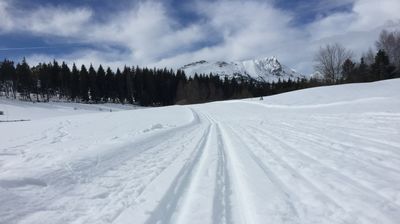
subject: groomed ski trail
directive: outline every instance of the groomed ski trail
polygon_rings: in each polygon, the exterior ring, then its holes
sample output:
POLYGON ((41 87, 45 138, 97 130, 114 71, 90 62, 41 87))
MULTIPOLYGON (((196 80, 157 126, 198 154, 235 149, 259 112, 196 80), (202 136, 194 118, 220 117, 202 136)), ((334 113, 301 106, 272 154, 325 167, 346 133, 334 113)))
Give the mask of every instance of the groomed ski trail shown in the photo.
POLYGON ((172 176, 168 169, 158 181, 163 182, 168 178, 168 187, 155 192, 153 191, 158 183, 157 181, 153 182, 154 187, 148 187, 149 190, 143 194, 143 198, 152 198, 148 200, 143 199, 142 203, 138 205, 138 209, 127 210, 117 219, 117 223, 125 223, 129 220, 135 220, 140 223, 232 223, 231 217, 230 188, 230 183, 224 146, 220 138, 218 131, 217 123, 209 116, 202 113, 196 112, 201 119, 200 126, 204 127, 200 138, 194 148, 190 149, 191 153, 186 159, 173 165, 175 172, 172 176))

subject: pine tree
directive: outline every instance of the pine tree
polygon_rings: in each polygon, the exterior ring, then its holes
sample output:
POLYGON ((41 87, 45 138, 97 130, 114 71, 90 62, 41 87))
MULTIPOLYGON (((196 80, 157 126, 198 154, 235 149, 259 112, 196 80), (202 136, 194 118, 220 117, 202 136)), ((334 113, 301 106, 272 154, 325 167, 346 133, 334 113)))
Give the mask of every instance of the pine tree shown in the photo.
POLYGON ((344 81, 349 82, 354 82, 356 81, 355 74, 355 63, 354 63, 349 59, 348 59, 344 62, 342 70, 342 76, 344 81))
POLYGON ((134 100, 134 96, 133 79, 133 72, 129 67, 125 66, 123 71, 122 74, 125 84, 126 89, 125 94, 126 94, 124 98, 126 98, 129 103, 133 104, 134 100))
POLYGON ((18 78, 17 90, 21 93, 22 97, 26 99, 31 99, 30 97, 30 93, 33 87, 31 70, 25 59, 26 58, 24 58, 21 64, 17 64, 16 69, 16 75, 18 78))
POLYGON ((39 89, 41 84, 40 83, 39 78, 40 72, 40 68, 41 64, 38 65, 38 66, 31 68, 31 71, 32 77, 31 77, 33 85, 33 92, 35 93, 36 97, 36 101, 38 102, 40 101, 39 97, 40 93, 40 89, 39 89))
POLYGON ((372 78, 370 77, 369 66, 365 63, 364 58, 361 58, 360 63, 356 68, 355 73, 355 82, 366 82, 371 80, 372 78))
POLYGON ((59 94, 60 92, 60 72, 61 68, 58 63, 58 62, 54 60, 52 65, 49 66, 51 72, 50 73, 50 84, 49 86, 51 90, 51 94, 54 95, 59 94))
POLYGON ((89 74, 85 66, 83 64, 80 71, 80 81, 79 79, 80 87, 80 96, 82 101, 87 102, 89 101, 89 74))
POLYGON ((80 75, 78 70, 75 64, 75 62, 72 67, 71 80, 70 89, 71 99, 75 101, 76 99, 80 94, 80 80, 79 82, 80 75))
POLYGON ((143 70, 143 91, 142 96, 140 100, 140 104, 144 106, 147 106, 154 105, 156 92, 156 88, 155 84, 154 75, 153 71, 150 70, 146 68, 144 69, 143 70))
POLYGON ((115 88, 116 90, 115 83, 115 76, 110 67, 108 67, 106 73, 105 82, 105 86, 104 93, 106 101, 110 100, 114 100, 112 101, 115 102, 116 98, 115 88))
POLYGON ((125 80, 120 70, 118 68, 115 76, 116 82, 116 84, 117 96, 120 103, 124 104, 126 99, 126 84, 124 80, 125 80))
POLYGON ((102 102, 106 101, 106 74, 101 64, 98 69, 97 74, 96 80, 98 91, 98 96, 99 100, 104 101, 102 102))
POLYGON ((390 65, 389 58, 384 50, 379 50, 375 58, 375 63, 371 65, 371 66, 373 81, 377 80, 381 80, 391 78, 393 78, 393 74, 391 73, 395 70, 394 66, 390 65))
POLYGON ((135 91, 134 92, 134 97, 135 101, 140 102, 141 102, 143 97, 144 91, 144 82, 143 69, 136 67, 135 72, 135 76, 132 78, 134 79, 133 83, 135 91))
POLYGON ((100 99, 99 93, 99 89, 97 85, 97 73, 93 67, 94 66, 90 65, 89 70, 89 82, 90 98, 93 102, 97 103, 100 99))
POLYGON ((63 62, 61 66, 60 73, 59 85, 60 91, 60 98, 64 97, 69 98, 71 95, 70 91, 71 87, 70 88, 71 82, 71 72, 69 68, 65 62, 63 62))
POLYGON ((2 77, 3 88, 5 89, 6 95, 8 98, 12 92, 15 99, 16 95, 16 86, 14 81, 16 78, 14 63, 15 62, 11 61, 5 59, 1 64, 0 68, 0 72, 2 77))

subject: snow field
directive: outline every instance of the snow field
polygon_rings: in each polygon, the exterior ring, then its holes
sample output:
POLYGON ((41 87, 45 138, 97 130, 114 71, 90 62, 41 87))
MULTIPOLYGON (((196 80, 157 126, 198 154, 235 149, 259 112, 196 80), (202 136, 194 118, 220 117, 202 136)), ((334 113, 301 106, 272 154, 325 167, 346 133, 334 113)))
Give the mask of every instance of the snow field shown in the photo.
POLYGON ((186 106, 177 106, 110 113, 103 112, 35 119, 28 122, 0 123, 0 219, 0 223, 224 223, 391 223, 396 224, 400 218, 400 122, 400 100, 398 96, 400 79, 371 83, 315 88, 268 97, 261 101, 256 99, 228 101, 186 106))

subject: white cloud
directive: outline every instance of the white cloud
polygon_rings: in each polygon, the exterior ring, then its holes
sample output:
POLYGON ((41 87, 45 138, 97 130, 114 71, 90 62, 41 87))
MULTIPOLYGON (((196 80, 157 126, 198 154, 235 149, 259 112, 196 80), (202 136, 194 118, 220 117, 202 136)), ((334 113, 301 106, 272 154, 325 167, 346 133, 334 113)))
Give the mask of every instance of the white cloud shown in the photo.
POLYGON ((166 8, 160 3, 154 2, 143 2, 134 8, 117 15, 108 22, 101 24, 95 24, 87 37, 88 41, 92 40, 109 43, 111 42, 125 46, 131 50, 132 54, 130 59, 135 63, 144 64, 157 60, 171 53, 178 53, 181 48, 183 49, 205 38, 205 34, 198 25, 194 24, 186 27, 180 27, 175 20, 169 17, 166 12, 166 8))
POLYGON ((81 32, 91 19, 92 15, 92 10, 85 8, 71 8, 47 6, 48 7, 40 7, 31 11, 25 11, 17 9, 12 5, 10 1, 5 0, 0 2, 0 31, 5 32, 28 32, 37 35, 46 35, 68 37, 75 37, 81 32))
POLYGON ((22 21, 17 22, 21 25, 21 28, 32 32, 32 33, 39 34, 52 35, 66 37, 75 37, 80 34, 85 28, 88 24, 92 16, 92 12, 90 9, 82 8, 71 9, 67 8, 57 7, 43 7, 36 10, 29 15, 27 21, 25 17, 22 21))
POLYGON ((371 30, 371 28, 375 28, 384 24, 389 21, 397 22, 400 21, 400 16, 399 12, 400 6, 400 0, 382 0, 378 1, 374 0, 358 0, 355 4, 353 9, 353 13, 357 15, 357 18, 350 24, 349 28, 353 30, 371 30))
POLYGON ((0 1, 0 33, 9 31, 13 26, 12 18, 11 17, 8 12, 10 9, 10 7, 8 1, 0 1))
POLYGON ((400 20, 400 14, 397 12, 400 7, 400 1, 396 0, 383 0, 379 1, 373 0, 358 0, 354 2, 352 10, 348 12, 339 12, 332 14, 313 23, 308 28, 309 32, 312 34, 313 40, 317 40, 339 35, 344 35, 348 33, 370 31, 382 26, 389 21, 395 22, 400 20))

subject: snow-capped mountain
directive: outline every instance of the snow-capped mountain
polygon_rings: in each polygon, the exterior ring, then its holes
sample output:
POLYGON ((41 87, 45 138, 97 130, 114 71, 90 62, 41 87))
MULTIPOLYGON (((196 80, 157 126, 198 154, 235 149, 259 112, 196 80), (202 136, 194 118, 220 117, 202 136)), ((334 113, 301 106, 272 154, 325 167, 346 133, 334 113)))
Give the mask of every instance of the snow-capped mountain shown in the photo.
POLYGON ((252 60, 241 61, 231 62, 220 61, 214 62, 209 62, 204 60, 192 63, 186 65, 181 68, 189 76, 193 76, 197 73, 198 74, 212 74, 216 75, 232 77, 243 77, 250 78, 254 79, 258 81, 273 82, 280 80, 286 80, 290 79, 294 80, 298 78, 304 78, 304 76, 292 69, 282 64, 278 61, 276 57, 267 57, 267 58, 252 60))

